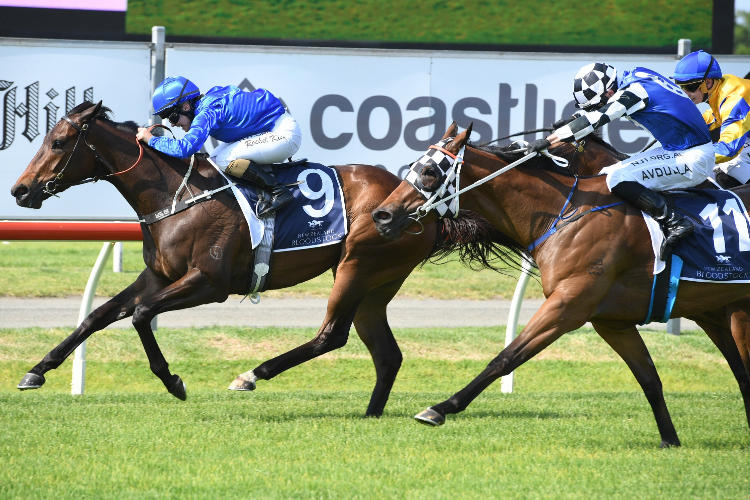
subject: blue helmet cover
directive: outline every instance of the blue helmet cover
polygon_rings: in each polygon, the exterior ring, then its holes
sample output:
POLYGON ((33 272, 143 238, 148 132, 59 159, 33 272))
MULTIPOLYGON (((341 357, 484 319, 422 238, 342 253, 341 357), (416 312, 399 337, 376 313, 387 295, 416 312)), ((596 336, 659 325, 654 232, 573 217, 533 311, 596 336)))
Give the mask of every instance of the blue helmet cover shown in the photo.
POLYGON ((200 95, 200 90, 193 82, 181 76, 167 77, 163 82, 158 85, 154 92, 152 100, 153 107, 156 115, 170 108, 200 95))
POLYGON ((722 78, 722 72, 718 62, 715 58, 711 65, 712 55, 700 50, 689 54, 679 61, 674 71, 673 77, 676 82, 685 83, 701 80, 705 78, 722 78), (709 64, 711 64, 710 70, 706 73, 709 64))

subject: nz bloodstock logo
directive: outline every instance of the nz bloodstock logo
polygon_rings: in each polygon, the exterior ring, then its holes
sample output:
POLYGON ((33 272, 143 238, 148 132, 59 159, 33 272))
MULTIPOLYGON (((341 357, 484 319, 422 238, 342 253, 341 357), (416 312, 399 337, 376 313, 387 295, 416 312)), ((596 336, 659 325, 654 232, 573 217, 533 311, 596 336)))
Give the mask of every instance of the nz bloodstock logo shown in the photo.
MULTIPOLYGON (((16 130, 23 125, 23 131, 19 133, 30 142, 43 133, 45 134, 51 130, 58 121, 58 112, 63 105, 62 98, 56 100, 61 94, 52 87, 44 95, 49 100, 41 109, 44 110, 44 132, 40 131, 40 83, 36 81, 21 89, 11 81, 0 80, 0 93, 4 93, 2 101, 2 135, 0 135, 0 150, 8 149, 13 143, 16 138, 16 130)), ((65 90, 65 113, 69 112, 76 104, 76 90, 74 86, 65 90)), ((91 87, 83 91, 83 100, 93 101, 94 88, 91 87)))

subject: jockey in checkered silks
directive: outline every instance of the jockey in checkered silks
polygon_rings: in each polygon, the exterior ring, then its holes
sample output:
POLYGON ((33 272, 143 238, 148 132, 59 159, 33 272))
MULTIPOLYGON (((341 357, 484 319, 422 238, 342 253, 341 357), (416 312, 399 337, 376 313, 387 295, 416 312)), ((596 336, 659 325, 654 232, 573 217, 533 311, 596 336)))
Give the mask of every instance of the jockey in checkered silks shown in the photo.
POLYGON ((703 117, 712 132, 718 133, 714 147, 716 164, 714 171, 717 181, 725 188, 735 187, 747 183, 750 179, 750 149, 747 142, 750 131, 750 80, 727 74, 723 75, 718 62, 709 54, 703 51, 697 51, 686 56, 676 66, 673 77, 676 82, 696 105, 705 102, 711 107, 703 113, 703 117))
POLYGON ((714 152, 708 128, 697 108, 679 87, 658 73, 643 67, 638 67, 625 71, 619 78, 615 68, 604 63, 595 63, 582 67, 574 79, 574 97, 580 110, 571 119, 561 120, 554 125, 555 130, 549 137, 531 142, 527 151, 536 153, 560 142, 572 142, 584 137, 600 127, 623 116, 651 133, 661 146, 632 156, 628 159, 603 169, 609 190, 658 221, 665 235, 660 252, 663 260, 676 243, 695 229, 691 220, 668 206, 660 191, 696 186, 708 178, 714 166, 714 152))
POLYGON ((166 78, 155 90, 153 100, 154 114, 183 129, 187 133, 181 140, 153 136, 146 128, 140 128, 136 137, 155 149, 174 157, 187 158, 199 151, 209 136, 222 142, 213 152, 212 161, 227 174, 253 182, 272 193, 270 202, 262 201, 258 208, 258 217, 269 214, 292 201, 293 194, 273 176, 262 169, 257 165, 279 162, 292 157, 299 149, 301 142, 301 132, 298 124, 285 108, 279 99, 265 89, 246 92, 234 86, 214 87, 202 95, 195 83, 179 76, 166 78))

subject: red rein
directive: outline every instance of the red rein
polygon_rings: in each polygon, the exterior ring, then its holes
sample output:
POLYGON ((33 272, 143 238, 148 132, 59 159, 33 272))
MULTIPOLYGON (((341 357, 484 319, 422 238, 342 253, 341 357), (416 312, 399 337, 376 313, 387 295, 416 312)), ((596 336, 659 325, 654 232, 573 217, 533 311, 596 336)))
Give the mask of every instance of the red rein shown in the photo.
MULTIPOLYGON (((143 147, 140 140, 136 140, 139 147, 139 156, 137 160, 134 165, 127 169, 123 171, 112 174, 116 176, 124 174, 128 172, 137 166, 140 162, 143 156, 143 147)), ((148 128, 149 132, 153 129, 158 127, 163 128, 170 131, 171 134, 171 129, 163 125, 159 124, 154 124, 148 128)))

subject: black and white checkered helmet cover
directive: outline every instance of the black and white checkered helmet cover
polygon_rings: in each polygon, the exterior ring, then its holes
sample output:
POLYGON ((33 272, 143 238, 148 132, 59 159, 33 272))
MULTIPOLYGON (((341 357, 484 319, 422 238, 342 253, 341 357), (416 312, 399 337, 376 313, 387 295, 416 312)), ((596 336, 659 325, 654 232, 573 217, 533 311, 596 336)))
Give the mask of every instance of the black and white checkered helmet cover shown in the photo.
POLYGON ((607 91, 614 87, 617 81, 617 72, 615 68, 604 63, 592 63, 581 68, 576 75, 574 81, 574 98, 576 102, 576 107, 584 109, 599 104, 607 91))
MULTIPOLYGON (((412 164, 405 180, 411 184, 427 201, 433 198, 437 192, 437 197, 432 201, 438 201, 453 194, 457 191, 455 171, 453 167, 455 160, 438 149, 428 149, 426 153, 418 160, 412 164), (429 164, 434 164, 442 171, 445 177, 443 181, 443 185, 447 184, 444 190, 442 186, 434 192, 425 191, 421 186, 420 177, 423 167, 429 164)), ((458 211, 458 197, 452 199, 447 203, 442 203, 434 208, 442 218, 451 218, 455 217, 458 211)), ((448 138, 440 141, 435 145, 441 148, 455 139, 453 138, 448 138)))

